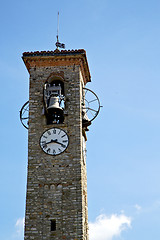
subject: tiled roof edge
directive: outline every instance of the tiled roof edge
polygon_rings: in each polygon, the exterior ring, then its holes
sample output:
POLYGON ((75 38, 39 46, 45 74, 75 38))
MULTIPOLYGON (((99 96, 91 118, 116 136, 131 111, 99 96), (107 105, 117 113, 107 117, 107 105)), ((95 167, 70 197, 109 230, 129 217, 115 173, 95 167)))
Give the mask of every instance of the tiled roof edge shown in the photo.
POLYGON ((86 51, 83 49, 77 49, 79 50, 75 49, 77 50, 64 50, 58 51, 60 50, 50 51, 41 51, 29 52, 25 52, 23 53, 23 57, 36 56, 56 56, 61 55, 59 56, 65 55, 84 54, 82 53, 86 54, 86 51))

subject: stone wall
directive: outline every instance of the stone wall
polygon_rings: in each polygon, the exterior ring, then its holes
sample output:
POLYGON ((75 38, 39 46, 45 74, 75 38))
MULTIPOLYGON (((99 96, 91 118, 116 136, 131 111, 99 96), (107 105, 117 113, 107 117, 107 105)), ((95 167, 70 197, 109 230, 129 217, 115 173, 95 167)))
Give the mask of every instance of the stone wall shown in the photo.
POLYGON ((35 66, 30 68, 30 84, 29 107, 29 121, 28 144, 28 166, 27 189, 26 204, 25 227, 25 240, 53 240, 51 239, 58 240, 62 239, 71 240, 88 240, 88 224, 87 201, 87 188, 86 165, 83 154, 82 143, 82 111, 81 107, 82 95, 82 89, 84 82, 80 73, 81 69, 79 65, 59 66, 36 66, 36 63, 35 66), (65 119, 63 124, 58 124, 46 125, 46 120, 43 114, 43 86, 47 79, 55 74, 63 75, 66 100, 65 119), (39 146, 39 139, 44 131, 53 127, 57 127, 65 130, 69 137, 69 144, 66 151, 56 156, 46 155, 39 146), (56 231, 51 231, 51 220, 56 220, 56 231))

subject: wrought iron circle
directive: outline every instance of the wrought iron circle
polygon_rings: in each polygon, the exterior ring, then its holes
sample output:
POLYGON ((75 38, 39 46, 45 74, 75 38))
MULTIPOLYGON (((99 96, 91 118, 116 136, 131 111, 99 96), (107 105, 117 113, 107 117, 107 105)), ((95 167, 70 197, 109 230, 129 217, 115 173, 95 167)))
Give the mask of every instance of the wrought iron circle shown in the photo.
POLYGON ((97 116, 100 110, 100 102, 98 96, 91 90, 87 88, 83 88, 83 111, 85 115, 86 115, 89 120, 89 121, 93 121, 97 116))
POLYGON ((20 111, 20 120, 23 126, 27 129, 28 129, 29 119, 29 101, 27 101, 22 107, 20 111))

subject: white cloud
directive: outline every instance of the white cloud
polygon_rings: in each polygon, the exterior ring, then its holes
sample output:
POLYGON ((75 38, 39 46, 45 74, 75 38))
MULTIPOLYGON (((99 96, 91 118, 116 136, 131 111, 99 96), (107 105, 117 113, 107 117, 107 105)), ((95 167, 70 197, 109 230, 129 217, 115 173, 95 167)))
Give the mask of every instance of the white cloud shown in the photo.
POLYGON ((24 218, 20 218, 18 219, 17 220, 15 225, 16 231, 16 235, 19 237, 23 236, 24 230, 24 218))
POLYGON ((90 222, 89 225, 89 232, 90 240, 111 240, 114 238, 112 237, 120 236, 122 231, 126 230, 127 228, 131 227, 131 218, 126 216, 123 214, 118 215, 116 214, 112 214, 111 216, 107 216, 103 214, 101 214, 96 218, 95 222, 90 222))

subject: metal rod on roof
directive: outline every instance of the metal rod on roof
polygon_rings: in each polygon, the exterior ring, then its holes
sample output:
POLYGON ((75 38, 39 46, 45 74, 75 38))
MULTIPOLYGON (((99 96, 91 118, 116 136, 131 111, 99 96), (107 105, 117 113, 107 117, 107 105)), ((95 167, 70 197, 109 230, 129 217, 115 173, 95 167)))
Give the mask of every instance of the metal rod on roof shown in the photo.
POLYGON ((57 42, 59 42, 59 12, 58 10, 57 23, 57 42))
POLYGON ((56 38, 57 36, 57 41, 55 45, 56 45, 57 49, 61 48, 65 48, 65 44, 59 42, 59 12, 58 10, 58 14, 57 25, 57 34, 56 38))

